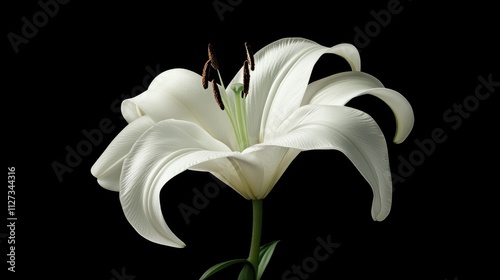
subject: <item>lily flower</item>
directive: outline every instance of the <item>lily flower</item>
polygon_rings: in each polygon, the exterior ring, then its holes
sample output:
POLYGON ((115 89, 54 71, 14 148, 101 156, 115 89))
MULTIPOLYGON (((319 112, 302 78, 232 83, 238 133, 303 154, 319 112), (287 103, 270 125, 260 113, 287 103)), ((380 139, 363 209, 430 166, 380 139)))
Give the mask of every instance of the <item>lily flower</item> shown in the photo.
POLYGON ((411 131, 414 120, 412 108, 407 100, 398 92, 384 87, 378 79, 360 70, 360 55, 353 45, 342 43, 329 48, 304 38, 286 38, 270 43, 254 55, 247 44, 247 58, 241 69, 227 85, 223 83, 213 48, 209 46, 209 57, 202 76, 186 69, 170 69, 158 75, 145 92, 122 103, 122 113, 128 124, 114 139, 90 170, 102 187, 118 192, 125 216, 138 233, 150 241, 169 246, 180 247, 186 246, 170 229, 163 218, 159 195, 161 190, 168 181, 185 170, 209 172, 229 186, 247 200, 262 200, 267 196, 296 156, 302 151, 331 149, 340 151, 347 156, 372 188, 373 196, 371 215, 375 221, 383 221, 391 209, 392 186, 386 139, 376 122, 367 113, 344 105, 352 98, 366 94, 380 98, 391 108, 395 116, 397 128, 394 143, 402 143, 411 131), (339 55, 346 60, 352 71, 341 72, 310 83, 311 72, 318 59, 325 54, 339 55))

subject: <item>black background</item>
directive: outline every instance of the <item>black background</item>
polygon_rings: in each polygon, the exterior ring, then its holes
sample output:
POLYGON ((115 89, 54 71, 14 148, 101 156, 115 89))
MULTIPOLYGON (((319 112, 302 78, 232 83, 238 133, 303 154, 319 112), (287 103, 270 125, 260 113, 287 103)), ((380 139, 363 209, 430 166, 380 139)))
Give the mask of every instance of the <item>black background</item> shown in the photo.
MULTIPOLYGON (((151 243, 137 234, 124 217, 117 194, 101 188, 88 170, 116 134, 126 125, 115 105, 124 98, 137 94, 151 69, 185 68, 200 73, 206 58, 206 46, 210 42, 216 46, 224 77, 228 82, 244 60, 243 42, 248 41, 256 50, 282 37, 305 37, 328 47, 343 42, 355 44, 360 50, 363 70, 379 78, 385 86, 401 92, 413 106, 416 120, 414 130, 403 144, 393 145, 394 119, 388 107, 375 98, 360 97, 347 104, 370 113, 382 128, 388 140, 392 172, 406 178, 396 183, 391 214, 381 223, 370 220, 371 189, 345 156, 335 151, 303 152, 293 163, 265 201, 263 243, 281 239, 263 279, 282 279, 285 272, 312 256, 320 238, 338 243, 340 247, 308 274, 308 279, 477 279, 499 274, 490 255, 497 256, 494 224, 498 224, 498 203, 495 198, 498 147, 497 132, 498 86, 483 101, 473 97, 480 78, 500 81, 498 70, 498 27, 494 5, 476 1, 466 4, 439 4, 420 1, 400 0, 398 12, 378 24, 374 15, 395 1, 323 1, 192 1, 150 2, 142 1, 106 3, 74 0, 64 4, 16 50, 8 38, 14 33, 22 37, 23 16, 33 23, 33 16, 43 9, 36 1, 11 1, 3 8, 4 84, 3 91, 6 122, 3 135, 7 167, 16 167, 16 273, 7 272, 8 239, 2 234, 1 247, 2 269, 8 279, 23 276, 58 279, 119 279, 122 273, 131 279, 197 279, 211 264, 247 256, 251 229, 251 204, 229 188, 211 188, 220 192, 186 224, 178 208, 180 204, 193 205, 194 192, 216 184, 213 178, 204 173, 185 172, 167 184, 162 193, 163 208, 170 227, 188 246, 182 250, 151 243), (55 162, 66 164, 67 148, 75 148, 86 139, 82 131, 98 130, 101 120, 108 120, 113 127, 59 180, 53 168, 55 162), (416 142, 431 138, 435 129, 444 131, 446 139, 423 157, 416 142), (465 101, 469 111, 466 115, 443 115, 465 101), (222 21, 213 5, 217 3, 234 3, 232 10, 224 11, 222 21), (372 35, 362 40, 355 34, 368 26, 372 35), (412 169, 401 166, 413 159, 412 169)), ((320 59, 313 74, 315 78, 346 70, 345 61, 329 56, 320 59)), ((224 271, 213 279, 236 279, 238 268, 224 271)), ((0 233, 9 233, 5 226, 0 233)))

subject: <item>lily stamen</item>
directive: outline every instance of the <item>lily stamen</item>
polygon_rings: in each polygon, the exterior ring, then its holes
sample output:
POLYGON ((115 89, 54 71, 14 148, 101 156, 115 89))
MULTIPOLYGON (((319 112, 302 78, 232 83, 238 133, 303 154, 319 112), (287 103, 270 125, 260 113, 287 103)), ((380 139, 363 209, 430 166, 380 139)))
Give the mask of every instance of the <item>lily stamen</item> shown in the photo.
POLYGON ((243 90, 241 94, 241 98, 243 98, 247 96, 249 91, 250 76, 249 71, 249 64, 248 60, 246 60, 244 61, 243 70, 243 90))
POLYGON ((250 66, 250 70, 253 71, 254 71, 255 67, 255 63, 254 56, 253 52, 250 46, 247 42, 244 43, 245 47, 247 56, 247 60, 250 66))
POLYGON ((215 98, 217 103, 221 110, 223 110, 225 109, 224 104, 222 100, 220 92, 218 87, 216 83, 212 79, 212 87, 214 95, 215 98))
POLYGON ((204 65, 202 73, 202 85, 204 89, 208 89, 208 83, 212 81, 212 90, 217 104, 221 110, 225 110, 230 120, 234 130, 240 151, 242 151, 249 146, 247 117, 246 106, 243 100, 249 93, 250 77, 250 71, 253 70, 255 65, 253 53, 248 43, 245 43, 246 55, 248 59, 244 61, 243 68, 243 84, 239 83, 230 85, 230 89, 234 94, 234 98, 230 97, 223 82, 219 69, 219 65, 216 57, 214 49, 212 44, 208 44, 208 59, 204 65), (216 82, 212 72, 213 70, 217 71, 218 78, 220 85, 220 89, 216 82))
POLYGON ((210 67, 211 61, 209 60, 208 59, 204 66, 202 72, 202 85, 205 90, 206 88, 207 90, 209 81, 214 80, 212 79, 211 78, 211 65, 210 67))
POLYGON ((219 67, 218 62, 216 58, 215 53, 213 49, 213 47, 209 42, 208 47, 208 51, 209 61, 211 62, 211 66, 216 70, 219 70, 219 67))

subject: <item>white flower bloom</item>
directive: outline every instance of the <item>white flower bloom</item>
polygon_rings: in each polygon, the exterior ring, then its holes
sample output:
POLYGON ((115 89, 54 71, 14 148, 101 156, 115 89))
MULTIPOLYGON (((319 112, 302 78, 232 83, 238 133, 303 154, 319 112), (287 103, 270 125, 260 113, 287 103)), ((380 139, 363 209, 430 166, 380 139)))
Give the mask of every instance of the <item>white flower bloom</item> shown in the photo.
MULTIPOLYGON (((175 247, 183 247, 184 243, 174 235, 165 222, 161 211, 159 194, 165 183, 185 170, 192 170, 209 172, 224 182, 245 198, 251 200, 264 199, 296 156, 302 151, 321 149, 335 149, 345 154, 369 183, 373 191, 372 218, 378 221, 385 219, 391 208, 392 185, 386 141, 378 125, 367 113, 344 105, 353 98, 367 93, 380 98, 393 110, 397 125, 394 142, 401 143, 412 129, 414 120, 412 108, 406 99, 396 91, 386 88, 374 77, 360 71, 360 57, 355 47, 348 44, 341 44, 328 48, 303 38, 286 38, 269 44, 254 55, 255 68, 244 82, 244 66, 226 88, 222 83, 215 84, 220 94, 219 98, 226 109, 221 110, 213 96, 212 89, 202 87, 200 75, 184 69, 173 69, 164 72, 154 79, 147 91, 122 103, 122 114, 129 123, 112 142, 90 170, 102 187, 119 192, 123 210, 129 222, 144 237, 154 242, 175 247), (329 76, 314 82, 309 81, 313 67, 320 57, 328 53, 339 55, 348 62, 353 70, 329 76), (241 98, 242 85, 248 88, 247 96, 241 98)), ((214 65, 207 65, 214 71, 214 65)))

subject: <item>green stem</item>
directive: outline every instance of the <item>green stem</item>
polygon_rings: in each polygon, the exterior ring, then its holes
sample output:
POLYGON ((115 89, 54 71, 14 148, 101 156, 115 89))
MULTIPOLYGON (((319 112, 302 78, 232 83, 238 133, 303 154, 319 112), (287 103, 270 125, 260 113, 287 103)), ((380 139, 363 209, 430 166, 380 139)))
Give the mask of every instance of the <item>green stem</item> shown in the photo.
POLYGON ((261 241, 262 225, 262 210, 263 200, 252 200, 253 208, 253 218, 252 237, 249 257, 248 259, 255 269, 255 273, 257 276, 259 261, 260 245, 261 241))

